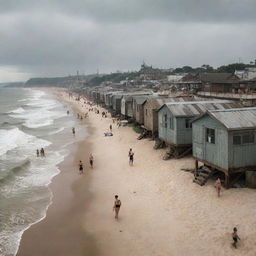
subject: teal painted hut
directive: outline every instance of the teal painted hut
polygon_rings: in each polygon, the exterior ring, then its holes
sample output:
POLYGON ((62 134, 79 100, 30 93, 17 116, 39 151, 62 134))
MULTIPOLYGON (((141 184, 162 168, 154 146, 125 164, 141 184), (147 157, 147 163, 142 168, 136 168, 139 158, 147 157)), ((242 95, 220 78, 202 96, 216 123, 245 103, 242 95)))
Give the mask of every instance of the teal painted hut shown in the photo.
MULTIPOLYGON (((256 171, 256 107, 251 108, 240 108, 208 111, 203 115, 193 121, 193 156, 196 160, 196 164, 197 166, 199 161, 212 168, 224 172, 225 176, 225 183, 228 188, 237 176, 237 174, 247 172, 256 171)), ((246 173, 252 177, 251 173, 246 173)))
POLYGON ((215 101, 183 102, 173 102, 164 104, 158 111, 158 128, 159 138, 163 141, 168 145, 173 147, 176 151, 179 147, 180 150, 174 154, 181 154, 188 149, 192 149, 192 125, 191 121, 195 118, 209 110, 224 109, 241 107, 240 103, 236 103, 229 101, 213 100, 215 101))

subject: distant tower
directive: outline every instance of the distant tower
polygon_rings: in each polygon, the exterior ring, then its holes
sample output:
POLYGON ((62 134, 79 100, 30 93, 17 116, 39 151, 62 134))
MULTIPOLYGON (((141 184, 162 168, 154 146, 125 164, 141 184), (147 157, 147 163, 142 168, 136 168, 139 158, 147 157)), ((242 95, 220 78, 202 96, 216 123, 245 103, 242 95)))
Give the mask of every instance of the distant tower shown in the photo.
POLYGON ((77 69, 77 80, 78 84, 80 79, 79 78, 79 71, 77 69))

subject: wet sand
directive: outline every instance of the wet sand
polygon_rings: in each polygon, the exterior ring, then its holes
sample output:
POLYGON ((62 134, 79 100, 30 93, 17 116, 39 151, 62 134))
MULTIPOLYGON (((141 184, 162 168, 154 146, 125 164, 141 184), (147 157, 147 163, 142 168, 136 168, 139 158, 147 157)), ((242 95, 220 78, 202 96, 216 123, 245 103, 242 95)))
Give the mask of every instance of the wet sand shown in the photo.
MULTIPOLYGON (((255 255, 256 247, 255 241, 256 209, 255 190, 249 189, 234 189, 224 190, 219 199, 213 186, 213 181, 209 181, 206 186, 201 187, 192 182, 193 174, 181 171, 181 168, 193 168, 194 162, 191 157, 176 160, 162 161, 165 150, 153 150, 154 142, 147 139, 137 140, 138 135, 129 127, 118 127, 112 123, 112 118, 104 118, 90 111, 88 121, 91 128, 90 136, 86 140, 86 144, 81 144, 79 153, 83 155, 84 150, 88 150, 88 142, 95 159, 95 168, 83 177, 78 177, 76 173, 72 173, 72 178, 68 177, 70 173, 66 174, 66 182, 64 173, 73 168, 77 161, 65 161, 61 167, 62 172, 56 178, 51 186, 54 194, 53 203, 49 210, 46 218, 40 223, 35 225, 24 234, 19 255, 74 255, 110 256, 115 255, 127 256, 148 255, 152 256, 187 255, 196 256, 203 255, 255 255), (112 208, 115 194, 118 194, 122 202, 119 220, 115 220, 112 208), (238 243, 238 250, 231 247, 232 242, 231 233, 234 226, 238 226, 238 233, 242 240, 238 243), (134 167, 128 165, 128 154, 129 148, 133 148, 135 155, 134 167), (111 123, 113 127, 113 137, 104 137, 103 133, 108 131, 111 123)), ((74 101, 65 94, 63 99, 75 105, 83 112, 88 112, 88 108, 83 103, 74 101)), ((76 152, 73 157, 79 159, 76 152)))
MULTIPOLYGON (((71 153, 59 166, 60 174, 54 177, 53 181, 49 186, 53 194, 53 198, 52 203, 48 209, 46 218, 40 222, 32 226, 27 230, 23 234, 20 247, 17 255, 34 256, 79 255, 98 255, 94 239, 95 238, 83 229, 84 213, 88 210, 90 202, 91 196, 89 191, 89 187, 91 182, 91 170, 88 166, 88 162, 91 146, 90 141, 86 140, 74 144, 70 146, 71 153), (78 168, 79 160, 82 160, 85 166, 85 171, 83 175, 79 175, 78 168)), ((88 135, 93 133, 88 119, 86 123, 88 135)))

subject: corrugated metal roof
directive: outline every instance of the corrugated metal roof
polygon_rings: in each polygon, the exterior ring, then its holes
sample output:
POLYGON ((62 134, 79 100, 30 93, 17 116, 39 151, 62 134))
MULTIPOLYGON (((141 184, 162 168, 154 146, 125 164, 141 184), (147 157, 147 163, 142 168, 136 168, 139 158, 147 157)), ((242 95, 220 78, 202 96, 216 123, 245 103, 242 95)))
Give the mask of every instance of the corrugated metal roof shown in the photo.
POLYGON ((253 107, 249 108, 236 108, 232 109, 220 110, 209 111, 207 112, 221 123, 228 129, 230 130, 249 129, 253 128, 254 130, 256 127, 256 107, 253 107))
POLYGON ((150 98, 150 94, 148 97, 134 96, 133 98, 137 105, 138 104, 143 104, 146 100, 150 98))
POLYGON ((196 116, 200 115, 204 113, 208 110, 224 109, 229 108, 233 108, 238 107, 236 108, 241 108, 242 105, 240 103, 236 103, 231 101, 220 101, 216 100, 214 101, 202 101, 196 102, 190 101, 192 102, 178 102, 166 103, 165 106, 167 106, 173 115, 177 117, 188 116, 193 117, 191 116, 196 116))

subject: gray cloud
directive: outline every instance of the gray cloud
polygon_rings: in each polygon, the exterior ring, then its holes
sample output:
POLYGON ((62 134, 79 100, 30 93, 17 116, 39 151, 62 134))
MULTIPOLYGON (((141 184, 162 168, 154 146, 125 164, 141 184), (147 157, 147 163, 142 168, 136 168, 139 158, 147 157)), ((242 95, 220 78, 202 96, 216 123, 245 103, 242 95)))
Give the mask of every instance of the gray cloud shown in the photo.
POLYGON ((255 13, 256 7, 256 0, 169 0, 98 0, 78 0, 74 1, 66 0, 10 0, 0 0, 0 12, 4 13, 7 12, 19 11, 26 12, 32 10, 36 11, 39 10, 51 11, 65 13, 69 15, 80 16, 98 21, 107 22, 132 22, 146 19, 153 20, 151 19, 185 22, 189 22, 193 21, 198 22, 242 22, 255 21, 256 17, 255 13))
POLYGON ((8 66, 10 80, 16 77, 48 75, 53 76, 74 73, 78 70, 87 73, 95 72, 98 67, 101 72, 109 72, 117 70, 130 70, 138 68, 143 59, 154 66, 171 67, 186 65, 198 66, 204 64, 218 65, 238 61, 240 56, 246 63, 256 57, 255 18, 256 1, 252 0, 239 1, 235 0, 186 0, 159 1, 147 0, 104 0, 100 1, 92 0, 74 1, 32 0, 0 1, 0 82, 7 78, 4 67, 8 66), (11 72, 9 67, 15 68, 16 72, 11 72))

